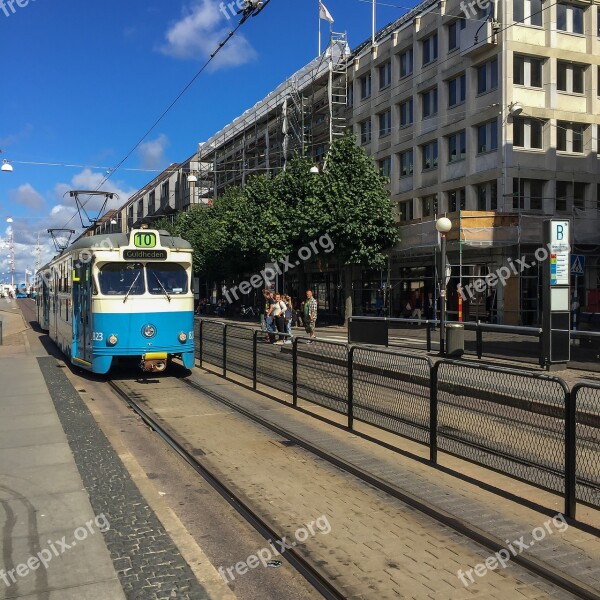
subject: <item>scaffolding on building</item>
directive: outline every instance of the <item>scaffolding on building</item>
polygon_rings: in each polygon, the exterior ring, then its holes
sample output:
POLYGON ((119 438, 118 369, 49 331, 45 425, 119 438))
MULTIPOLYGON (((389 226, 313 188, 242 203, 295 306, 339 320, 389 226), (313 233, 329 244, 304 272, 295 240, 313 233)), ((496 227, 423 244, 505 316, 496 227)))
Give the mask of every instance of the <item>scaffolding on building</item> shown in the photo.
POLYGON ((232 185, 244 185, 250 175, 264 173, 274 174, 285 168, 288 160, 295 154, 312 157, 317 162, 321 162, 330 144, 346 132, 346 119, 349 47, 346 33, 332 33, 329 45, 324 53, 294 74, 264 98, 205 142, 199 145, 197 161, 198 165, 199 194, 201 198, 214 199, 225 188, 232 185))

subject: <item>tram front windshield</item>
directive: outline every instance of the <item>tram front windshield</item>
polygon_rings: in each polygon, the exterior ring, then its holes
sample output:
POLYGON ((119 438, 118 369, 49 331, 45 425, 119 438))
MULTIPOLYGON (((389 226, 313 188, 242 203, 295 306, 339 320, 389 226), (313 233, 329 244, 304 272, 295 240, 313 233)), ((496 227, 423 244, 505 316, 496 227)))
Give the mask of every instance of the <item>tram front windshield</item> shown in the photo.
POLYGON ((181 265, 174 263, 149 263, 146 265, 148 286, 150 294, 162 294, 165 292, 170 295, 185 294, 188 292, 188 277, 186 271, 181 265))
POLYGON ((98 275, 98 279, 100 290, 103 295, 139 295, 144 294, 145 290, 143 267, 142 263, 108 263, 100 268, 98 275))

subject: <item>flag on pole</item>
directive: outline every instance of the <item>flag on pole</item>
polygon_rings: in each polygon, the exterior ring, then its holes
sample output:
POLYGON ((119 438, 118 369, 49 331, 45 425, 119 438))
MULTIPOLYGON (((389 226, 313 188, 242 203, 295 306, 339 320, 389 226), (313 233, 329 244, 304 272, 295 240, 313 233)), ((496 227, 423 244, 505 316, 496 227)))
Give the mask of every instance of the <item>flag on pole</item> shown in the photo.
POLYGON ((327 21, 331 24, 335 21, 327 9, 321 1, 319 1, 319 18, 327 21))

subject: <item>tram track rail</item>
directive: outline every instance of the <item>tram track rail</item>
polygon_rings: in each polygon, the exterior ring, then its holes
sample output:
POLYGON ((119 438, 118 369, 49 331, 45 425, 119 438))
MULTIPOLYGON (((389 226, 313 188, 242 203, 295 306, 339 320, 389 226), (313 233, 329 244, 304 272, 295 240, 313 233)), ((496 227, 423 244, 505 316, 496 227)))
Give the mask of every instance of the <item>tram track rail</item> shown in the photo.
MULTIPOLYGON (((262 517, 245 502, 210 469, 191 453, 177 438, 175 434, 159 423, 148 411, 144 410, 128 391, 119 386, 116 382, 109 380, 108 384, 152 430, 159 434, 165 443, 169 446, 203 478, 233 508, 266 540, 275 543, 281 542, 285 537, 276 532, 262 517)), ((329 600, 340 600, 346 598, 345 594, 333 585, 321 571, 307 560, 298 552, 294 548, 286 547, 285 552, 280 555, 315 589, 325 598, 329 600)))
MULTIPOLYGON (((255 423, 324 460, 344 472, 351 475, 413 508, 495 553, 506 547, 506 542, 410 493, 400 489, 390 482, 382 479, 339 457, 335 456, 295 433, 283 428, 228 399, 222 394, 201 385, 187 378, 180 380, 191 388, 233 410, 255 423)), ((549 564, 532 556, 520 554, 511 558, 514 563, 519 565, 538 577, 563 589, 582 599, 589 600, 600 600, 600 591, 572 577, 549 564)))

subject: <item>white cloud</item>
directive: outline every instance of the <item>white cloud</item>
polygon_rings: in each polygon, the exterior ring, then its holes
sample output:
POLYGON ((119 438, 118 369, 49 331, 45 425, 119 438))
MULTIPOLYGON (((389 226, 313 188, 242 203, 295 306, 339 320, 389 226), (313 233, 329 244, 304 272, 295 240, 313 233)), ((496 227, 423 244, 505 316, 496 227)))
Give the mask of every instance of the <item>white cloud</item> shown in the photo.
POLYGON ((45 208, 45 202, 42 196, 29 184, 23 184, 16 190, 12 190, 9 194, 11 202, 33 210, 39 210, 45 208))
POLYGON ((165 150, 169 143, 168 137, 164 134, 160 134, 158 138, 144 142, 139 146, 138 151, 142 161, 142 167, 146 169, 163 169, 166 165, 165 150))
MULTIPOLYGON (((14 223, 0 231, 0 279, 10 278, 9 240, 12 229, 15 254, 15 278, 17 283, 23 280, 26 268, 34 269, 36 259, 36 248, 39 233, 42 266, 57 254, 53 241, 47 230, 53 228, 63 228, 76 230, 72 240, 83 230, 74 198, 70 197, 68 193, 72 189, 87 190, 97 190, 104 179, 104 174, 85 169, 73 177, 69 183, 58 183, 54 189, 54 205, 47 212, 42 210, 47 204, 40 193, 29 184, 22 185, 17 189, 9 192, 9 197, 20 200, 20 204, 28 208, 31 216, 20 217, 14 216, 14 223)), ((106 210, 118 208, 137 190, 126 186, 120 181, 110 179, 101 186, 103 190, 116 194, 107 204, 106 210)), ((89 196, 81 195, 81 199, 85 204, 89 217, 96 218, 104 200, 103 196, 89 196)), ((84 223, 88 225, 84 214, 84 223)))
MULTIPOLYGON (((181 59, 206 59, 215 51, 233 27, 234 21, 229 19, 226 14, 232 19, 236 19, 222 2, 215 0, 196 0, 185 12, 184 16, 170 27, 166 34, 166 42, 160 49, 164 54, 181 59), (219 9, 222 4, 225 10, 219 9)), ((255 59, 257 54, 246 38, 238 32, 227 43, 219 52, 212 64, 213 69, 238 66, 249 62, 255 59)))

